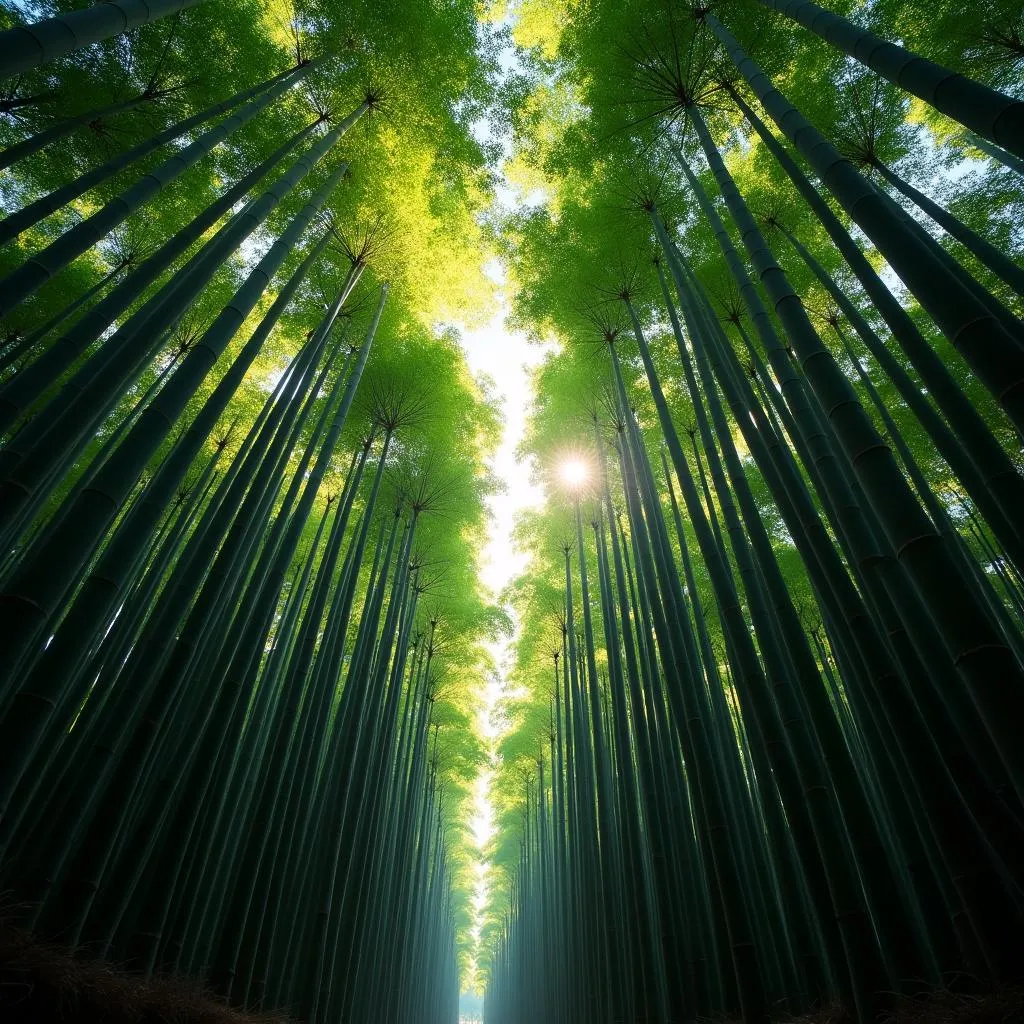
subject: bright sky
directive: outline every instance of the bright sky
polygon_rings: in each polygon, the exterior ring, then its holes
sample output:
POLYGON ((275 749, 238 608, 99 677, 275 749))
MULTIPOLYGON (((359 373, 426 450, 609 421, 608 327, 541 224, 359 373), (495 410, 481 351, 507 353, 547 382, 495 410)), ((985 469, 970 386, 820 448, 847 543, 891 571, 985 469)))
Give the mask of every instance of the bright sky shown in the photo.
MULTIPOLYGON (((504 421, 502 441, 489 467, 505 485, 505 491, 487 500, 491 518, 488 541, 483 551, 480 578, 496 601, 505 587, 526 568, 527 556, 514 547, 513 530, 518 512, 543 503, 543 490, 531 484, 529 463, 516 462, 515 451, 523 437, 528 407, 531 402, 530 368, 542 362, 545 347, 529 343, 524 335, 510 331, 506 324, 507 296, 502 295, 495 318, 484 328, 462 331, 462 343, 471 373, 490 378, 501 404, 504 421)), ((485 850, 494 833, 494 810, 489 797, 494 765, 477 778, 471 827, 477 851, 476 880, 473 901, 474 919, 470 935, 477 944, 489 893, 489 867, 485 850)), ((484 683, 482 704, 478 726, 482 736, 495 745, 502 729, 494 712, 507 687, 512 639, 497 643, 491 649, 498 672, 484 683)), ((498 184, 495 199, 497 207, 512 208, 520 199, 504 180, 498 184)), ((503 74, 511 73, 518 63, 515 49, 506 45, 498 59, 503 74)), ((477 1018, 480 1001, 468 992, 462 997, 462 1019, 477 1018)), ((484 269, 500 288, 505 282, 505 268, 495 259, 484 269)), ((484 120, 473 126, 479 141, 495 141, 492 126, 484 120)), ((511 140, 500 139, 508 156, 511 140)))
MULTIPOLYGON (((516 461, 515 451, 522 438, 531 394, 529 370, 544 358, 543 347, 529 344, 523 335, 509 331, 505 323, 506 304, 503 299, 499 313, 485 328, 463 332, 462 342, 469 367, 474 375, 490 377, 502 405, 504 426, 501 444, 492 460, 490 469, 504 482, 506 491, 487 500, 491 516, 488 541, 483 552, 480 576, 496 601, 507 584, 525 569, 527 556, 515 548, 512 535, 517 513, 528 507, 542 503, 543 491, 531 483, 529 464, 516 461)), ((474 942, 479 939, 480 925, 488 897, 488 866, 484 851, 494 832, 494 813, 488 794, 493 770, 482 772, 476 783, 473 819, 471 825, 478 855, 474 910, 475 919, 471 932, 474 942)), ((506 690, 510 640, 494 644, 492 651, 498 670, 495 677, 485 681, 479 727, 483 736, 494 743, 501 732, 492 712, 506 690)), ((504 276, 500 264, 487 267, 488 274, 500 285, 504 276)))
MULTIPOLYGON (((531 484, 529 464, 516 462, 515 451, 523 436, 527 410, 532 398, 529 370, 540 363, 544 354, 544 347, 530 344, 522 334, 508 331, 505 322, 507 306, 503 297, 500 311, 487 327, 462 332, 462 342, 469 367, 475 376, 485 375, 491 378, 501 402, 505 421, 502 442, 490 466, 507 487, 507 493, 494 496, 488 502, 493 522, 481 569, 481 578, 496 594, 525 568, 525 554, 512 550, 511 533, 517 511, 541 502, 542 489, 531 484)), ((488 275, 501 285, 504 279, 503 268, 495 262, 486 267, 488 275)))

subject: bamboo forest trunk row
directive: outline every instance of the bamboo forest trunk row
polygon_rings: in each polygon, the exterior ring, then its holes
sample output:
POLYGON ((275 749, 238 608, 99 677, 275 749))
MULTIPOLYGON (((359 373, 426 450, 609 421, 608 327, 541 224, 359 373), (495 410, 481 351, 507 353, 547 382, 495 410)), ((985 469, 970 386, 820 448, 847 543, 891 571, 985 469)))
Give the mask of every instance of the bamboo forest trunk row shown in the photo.
MULTIPOLYGON (((429 329, 417 334, 408 296, 384 275, 389 238, 386 218, 347 184, 375 159, 379 91, 333 60, 301 51, 287 70, 256 73, 226 100, 221 77, 201 88, 174 66, 193 111, 131 145, 112 132, 104 161, 92 166, 67 165, 64 179, 5 213, 0 236, 25 246, 6 264, 3 307, 27 327, 4 353, 0 605, 5 636, 0 709, 0 871, 5 891, 20 893, 16 925, 73 954, 118 965, 143 979, 185 974, 237 1009, 292 1012, 311 1022, 388 1016, 451 1024, 458 1000, 457 919, 449 834, 451 771, 437 742, 451 709, 437 690, 472 642, 435 585, 432 553, 445 530, 433 496, 469 449, 447 435, 442 450, 425 410, 433 381, 420 380, 415 362, 439 351, 429 329), (123 238, 126 255, 100 279, 76 292, 68 282, 123 238)), ((170 14, 173 24, 160 30, 168 53, 190 2, 104 4, 0 35, 0 61, 10 74, 170 14)), ((7 149, 8 175, 26 174, 72 139, 81 119, 65 118, 7 149)), ((139 107, 141 100, 93 106, 107 118, 139 107)))
MULTIPOLYGON (((489 968, 485 1018, 490 1024, 590 1020, 788 1019, 838 1003, 859 1022, 884 1020, 906 1001, 970 976, 982 991, 1021 984, 1024 809, 1022 667, 1020 404, 1024 374, 1018 304, 1024 278, 1013 256, 879 160, 880 179, 917 209, 904 208, 855 168, 738 43, 734 23, 757 45, 765 29, 732 6, 695 9, 689 26, 652 7, 627 56, 636 93, 593 115, 605 127, 606 164, 592 157, 558 198, 558 215, 530 214, 512 228, 525 294, 515 310, 529 329, 564 342, 537 374, 542 401, 522 446, 542 464, 550 501, 542 527, 529 529, 538 579, 522 603, 528 626, 517 671, 532 685, 533 716, 547 715, 532 762, 518 752, 530 742, 526 726, 508 747, 526 781, 511 895, 489 968), (554 668, 538 640, 543 603, 554 604, 554 668), (555 408, 567 424, 557 447, 550 439, 555 408), (754 102, 777 124, 782 141, 767 126, 754 102), (934 238, 924 214, 953 240, 934 238), (560 543, 576 522, 577 545, 560 543), (593 524, 585 545, 578 523, 593 524)), ((1020 102, 884 40, 807 1, 759 0, 976 133, 966 139, 1009 167, 1024 143, 1020 102)), ((570 20, 574 52, 592 57, 615 15, 609 10, 570 20)), ((607 103, 600 71, 585 63, 581 102, 607 103)), ((849 63, 843 68, 861 89, 882 87, 849 63)), ((970 214, 969 190, 936 174, 970 214)))

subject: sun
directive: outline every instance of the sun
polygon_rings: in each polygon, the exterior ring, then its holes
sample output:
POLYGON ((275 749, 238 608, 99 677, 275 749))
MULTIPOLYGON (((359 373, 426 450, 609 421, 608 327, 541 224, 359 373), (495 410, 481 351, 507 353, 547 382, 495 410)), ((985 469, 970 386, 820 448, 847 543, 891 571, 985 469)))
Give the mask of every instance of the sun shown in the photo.
POLYGON ((563 462, 558 470, 562 482, 571 488, 578 489, 586 482, 590 474, 588 465, 580 459, 572 458, 563 462))

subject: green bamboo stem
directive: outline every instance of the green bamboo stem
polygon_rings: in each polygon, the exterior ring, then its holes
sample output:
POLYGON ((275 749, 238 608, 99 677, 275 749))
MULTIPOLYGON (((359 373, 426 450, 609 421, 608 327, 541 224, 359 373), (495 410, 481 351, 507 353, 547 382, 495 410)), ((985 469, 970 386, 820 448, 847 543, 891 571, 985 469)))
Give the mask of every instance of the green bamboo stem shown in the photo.
MULTIPOLYGON (((71 365, 144 291, 165 270, 229 211, 252 188, 305 139, 319 122, 314 122, 292 136, 165 243, 155 254, 144 261, 106 297, 61 336, 13 381, 0 390, 0 429, 6 429, 48 387, 52 386, 71 365)), ((127 327, 134 318, 130 318, 124 325, 124 336, 119 329, 110 340, 110 348, 104 347, 103 366, 112 350, 116 350, 118 339, 133 332, 127 327)))
POLYGON ((267 80, 238 93, 158 132, 142 142, 92 169, 37 200, 10 214, 0 222, 0 240, 7 243, 87 192, 168 143, 183 136, 220 115, 265 94, 267 90, 297 74, 298 69, 290 68, 267 80))
POLYGON ((47 540, 46 545, 25 554, 21 568, 11 583, 6 600, 12 612, 4 621, 11 626, 11 663, 28 648, 49 609, 58 601, 65 587, 82 565, 91 545, 104 533, 129 488, 133 485, 184 406, 263 293, 272 276, 346 172, 348 166, 342 161, 337 165, 251 273, 234 298, 195 345, 177 371, 95 479, 91 488, 80 496, 73 513, 47 540), (15 626, 18 619, 26 629, 19 632, 15 626))
POLYGON ((732 62, 787 137, 801 153, 846 212, 874 244, 1007 413, 1019 430, 1024 430, 1024 349, 1003 327, 997 316, 981 301, 961 277, 952 275, 910 225, 904 223, 904 214, 895 202, 882 194, 841 155, 774 86, 761 68, 746 54, 725 27, 710 13, 704 19, 721 43, 732 62))
POLYGON ((42 131, 36 133, 24 140, 0 151, 0 170, 6 169, 18 161, 26 158, 41 150, 52 143, 72 133, 80 127, 97 125, 103 120, 134 109, 168 95, 168 91, 154 88, 149 88, 138 95, 127 100, 112 103, 63 120, 42 131))
POLYGON ((130 266, 130 262, 127 260, 120 262, 105 274, 92 286, 33 331, 25 336, 22 342, 23 350, 29 350, 99 294, 113 279, 130 266))
MULTIPOLYGON (((714 556, 716 546, 698 501, 697 492, 684 459, 639 324, 631 305, 627 305, 664 431, 705 563, 709 566, 720 612, 732 638, 742 705, 752 711, 777 780, 818 916, 826 921, 831 914, 844 932, 843 944, 852 982, 852 1001, 864 1019, 872 1018, 877 995, 888 988, 884 969, 870 932, 870 921, 851 875, 843 875, 843 866, 848 863, 834 810, 830 806, 820 765, 810 745, 800 711, 789 692, 791 667, 777 650, 760 585, 753 577, 745 536, 716 459, 713 463, 719 497, 730 524, 734 553, 747 574, 747 598, 752 608, 762 651, 772 672, 771 683, 763 677, 740 610, 738 597, 721 555, 714 556), (812 819, 802 818, 801 810, 809 807, 812 819), (784 720, 786 741, 781 739, 784 720), (769 686, 775 700, 768 699, 769 686), (784 700, 781 710, 774 704, 784 700)), ((701 402, 691 370, 687 373, 695 406, 701 402)), ((698 417, 711 441, 710 427, 703 419, 703 409, 698 417)), ((833 941, 829 955, 835 957, 844 958, 833 941)), ((684 347, 679 346, 684 368, 690 364, 684 347)))
POLYGON ((56 688, 62 686, 66 677, 59 667, 74 664, 125 590, 119 567, 131 563, 154 522, 182 479, 282 314, 329 240, 330 234, 325 232, 296 269, 229 370, 149 485, 143 500, 133 511, 86 581, 86 591, 79 599, 81 614, 71 623, 64 621, 58 637, 47 646, 46 671, 28 676, 28 685, 19 689, 0 726, 0 737, 7 736, 13 755, 6 762, 0 789, 0 818, 6 805, 6 798, 35 754, 37 743, 47 725, 47 711, 56 706, 56 688))
POLYGON ((1 281, 0 316, 5 315, 36 291, 61 269, 87 250, 132 214, 140 209, 189 168, 206 157, 235 130, 253 119, 309 74, 316 64, 312 62, 277 77, 268 88, 263 82, 240 97, 249 100, 233 114, 157 166, 85 220, 71 228, 44 249, 32 255, 18 268, 1 281))
MULTIPOLYGON (((1015 511, 1024 499, 1024 481, 979 413, 963 394, 934 350, 920 333, 910 316, 885 285, 834 213, 774 136, 734 89, 730 88, 730 95, 825 228, 919 375, 923 383, 966 449, 1011 524, 1015 522, 1015 511)), ((912 401, 913 386, 907 387, 897 370, 896 382, 905 400, 912 401)), ((889 372, 898 366, 893 359, 885 363, 886 355, 873 349, 873 353, 889 372)))
POLYGON ((1024 793, 1024 760, 1007 734, 1006 723, 1018 698, 1012 681, 1024 675, 991 619, 966 598, 966 588, 949 588, 949 581, 960 578, 959 566, 918 503, 889 450, 879 436, 852 389, 821 342, 735 188, 701 119, 691 107, 689 113, 751 258, 794 347, 814 392, 889 538, 899 560, 936 623, 958 670, 982 715, 1018 792, 1024 793))
POLYGON ((970 251, 981 263, 1014 291, 1018 297, 1024 297, 1024 271, 984 238, 946 210, 940 205, 901 177, 892 168, 876 159, 871 165, 898 192, 917 206, 952 237, 970 251))
MULTIPOLYGON (((968 450, 954 435, 850 300, 808 250, 783 226, 779 225, 780 230, 836 302, 853 327, 896 386, 901 396, 925 428, 937 449, 972 497, 984 511, 987 519, 1017 558, 1024 563, 1024 544, 1003 510, 999 495, 992 490, 979 472, 968 450)), ((1001 458, 1009 468, 1009 474, 1003 476, 1002 501, 1007 501, 1011 493, 1019 488, 1024 493, 1024 480, 1018 475, 1004 454, 1001 458)))
POLYGON ((890 82, 918 97, 940 112, 957 121, 984 138, 999 145, 1020 157, 1024 157, 1024 106, 1021 102, 883 39, 808 0, 757 0, 762 6, 775 10, 806 28, 836 48, 857 60, 890 82))
POLYGON ((1024 160, 1006 152, 985 139, 973 134, 968 134, 968 142, 993 160, 1014 171, 1018 174, 1024 175, 1024 160))
MULTIPOLYGON (((682 696, 682 683, 692 672, 681 671, 674 645, 668 635, 668 623, 659 610, 659 604, 652 600, 651 605, 657 633, 668 665, 668 678, 675 676, 675 684, 668 689, 677 721, 686 723, 686 733, 695 753, 687 759, 689 771, 695 775, 706 819, 701 834, 709 839, 713 868, 718 880, 717 890, 723 902, 734 973, 745 1020, 756 1021, 764 1017, 764 984, 758 964, 759 958, 751 936, 747 910, 742 897, 743 887, 739 881, 737 852, 735 848, 734 829, 730 827, 722 795, 711 781, 710 773, 717 758, 708 748, 709 738, 703 728, 695 727, 700 718, 693 699, 682 696)), ((613 366, 620 401, 625 401, 625 392, 613 347, 613 366)), ((697 661, 688 630, 680 630, 685 648, 689 648, 688 660, 694 665, 697 661)), ((679 577, 664 566, 659 574, 665 580, 679 577)), ((655 561, 645 554, 644 558, 653 574, 655 561)), ((627 480, 627 491, 633 504, 632 488, 627 480)), ((639 518, 639 509, 635 506, 634 518, 639 518)))
POLYGON ((90 44, 125 33, 134 28, 193 7, 202 0, 119 0, 115 3, 101 3, 89 8, 9 29, 0 34, 0 78, 6 78, 33 68, 90 44))

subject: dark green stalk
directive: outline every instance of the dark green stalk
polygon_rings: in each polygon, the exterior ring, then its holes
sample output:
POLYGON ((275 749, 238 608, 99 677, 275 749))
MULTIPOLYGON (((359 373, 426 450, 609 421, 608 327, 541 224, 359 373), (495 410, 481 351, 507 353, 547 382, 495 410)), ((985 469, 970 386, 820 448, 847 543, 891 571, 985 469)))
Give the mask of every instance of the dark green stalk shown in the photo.
POLYGON ((90 44, 125 33, 134 28, 193 7, 202 0, 118 0, 113 3, 98 3, 92 7, 9 29, 0 34, 0 78, 6 78, 33 68, 90 44))
MULTIPOLYGON (((312 132, 319 122, 313 122, 292 136, 170 239, 154 254, 142 263, 106 297, 61 336, 16 378, 0 389, 0 429, 7 429, 21 413, 49 387, 56 383, 77 358, 139 297, 150 284, 226 213, 312 132)), ((134 336, 135 326, 150 320, 133 316, 108 341, 98 365, 103 367, 123 336, 134 336)), ((52 405, 47 415, 57 415, 52 405)), ((182 272, 194 264, 190 260, 182 272)), ((99 369, 89 379, 96 379, 99 369)))
POLYGON ((860 482, 918 596, 931 613, 961 677, 968 686, 1019 792, 1024 793, 1024 760, 1007 734, 1007 718, 1014 718, 1015 689, 1024 694, 1024 673, 990 619, 967 598, 967 588, 950 587, 950 581, 960 579, 959 566, 916 500, 888 447, 881 439, 853 391, 808 320, 801 303, 777 264, 720 158, 698 113, 691 107, 688 111, 750 256, 796 351, 797 357, 841 447, 847 455, 860 482), (1020 688, 1011 683, 1020 677, 1020 688))
POLYGON ((762 6, 775 10, 811 31, 835 48, 859 61, 886 80, 918 97, 934 108, 986 139, 1003 147, 1020 157, 1024 157, 1024 106, 1021 102, 881 38, 808 0, 757 0, 762 6))
POLYGON ((1024 482, 1005 455, 1000 459, 1005 463, 1000 490, 991 490, 970 455, 969 449, 958 440, 849 299, 811 254, 787 229, 779 225, 780 230, 833 298, 872 354, 878 361, 926 430, 938 450, 973 498, 985 512, 986 518, 1020 561, 1024 563, 1024 544, 1003 510, 1000 499, 1005 503, 1018 488, 1024 500, 1024 482))
POLYGON ((945 231, 964 246, 986 267, 1012 289, 1020 297, 1024 297, 1024 271, 995 247, 932 199, 911 185, 880 160, 875 160, 871 164, 888 184, 916 205, 945 231))
POLYGON ((259 300, 273 275, 345 173, 347 166, 341 161, 269 250, 228 305, 196 344, 153 405, 149 407, 94 480, 91 488, 81 494, 69 519, 58 528, 43 547, 35 546, 26 554, 5 598, 10 608, 3 628, 10 640, 11 662, 30 645, 46 614, 85 561, 90 545, 106 530, 127 489, 132 486, 190 398, 248 314, 259 300))
POLYGON ((1024 430, 1024 350, 962 279, 952 275, 905 219, 900 207, 881 193, 840 154, 773 85, 760 67, 747 55, 720 21, 708 12, 704 20, 722 44, 734 65, 787 137, 801 153, 847 213, 866 234, 990 391, 1020 430, 1024 430))
POLYGON ((1 281, 0 316, 9 312, 78 256, 85 252, 134 212, 140 209, 189 168, 207 156, 235 130, 250 121, 306 76, 315 65, 311 63, 277 77, 269 87, 262 83, 241 96, 243 100, 255 96, 229 117, 159 165, 92 215, 66 232, 44 249, 33 255, 1 281))
POLYGON ((137 108, 147 103, 166 96, 169 91, 151 88, 130 99, 109 104, 63 120, 33 135, 0 151, 0 170, 6 169, 18 161, 30 156, 56 141, 72 133, 79 128, 85 126, 99 125, 103 120, 137 108))
MULTIPOLYGON (((1015 511, 1024 501, 1024 481, 978 412, 964 395, 936 353, 921 334, 907 312, 889 290, 831 209, 774 136, 731 86, 730 95, 813 211, 848 264, 921 378, 923 383, 977 466, 980 474, 1011 524, 1016 521, 1015 511)), ((872 352, 888 372, 897 371, 893 379, 905 400, 912 403, 913 384, 899 375, 897 363, 879 349, 871 348, 872 352)))

